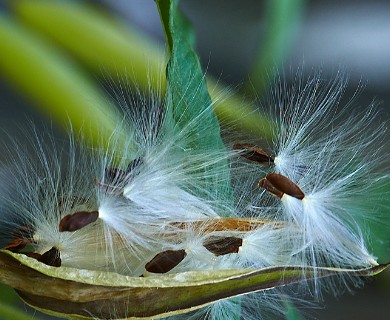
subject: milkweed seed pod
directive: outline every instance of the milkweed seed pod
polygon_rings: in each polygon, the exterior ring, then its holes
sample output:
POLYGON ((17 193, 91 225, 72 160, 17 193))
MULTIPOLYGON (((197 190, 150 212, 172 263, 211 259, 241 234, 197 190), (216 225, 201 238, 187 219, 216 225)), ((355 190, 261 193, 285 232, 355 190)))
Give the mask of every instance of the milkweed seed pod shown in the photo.
MULTIPOLYGON (((91 148, 75 133, 70 132, 68 140, 60 143, 44 133, 32 129, 25 144, 11 140, 7 146, 8 160, 0 176, 3 184, 1 226, 6 250, 26 256, 52 268, 70 268, 111 273, 152 281, 168 275, 179 281, 199 271, 207 275, 219 270, 223 272, 249 272, 240 280, 262 273, 279 275, 267 285, 255 285, 215 295, 211 300, 198 300, 173 309, 179 312, 191 311, 191 317, 222 319, 241 314, 248 318, 261 316, 253 309, 282 309, 278 300, 285 299, 286 292, 266 289, 302 281, 304 287, 314 280, 316 297, 320 295, 322 277, 335 276, 328 287, 335 288, 349 280, 373 271, 347 272, 352 269, 376 270, 379 266, 367 246, 363 230, 359 225, 361 217, 375 215, 376 186, 387 183, 387 177, 381 174, 380 167, 384 160, 381 146, 386 124, 376 124, 377 114, 374 104, 362 112, 351 113, 351 103, 344 107, 338 104, 345 87, 345 78, 341 75, 327 85, 318 73, 307 80, 299 76, 291 88, 282 82, 276 85, 267 103, 274 112, 269 115, 274 124, 273 136, 269 141, 259 138, 263 146, 235 138, 236 143, 219 148, 195 147, 194 132, 206 131, 193 129, 198 125, 207 123, 212 105, 206 107, 183 126, 173 115, 171 98, 152 94, 149 98, 127 99, 123 91, 118 95, 125 115, 107 144, 91 148)), ((80 314, 103 318, 94 310, 83 310, 80 314)), ((140 317, 127 309, 116 317, 140 317)), ((145 316, 155 317, 171 315, 166 311, 145 316)))

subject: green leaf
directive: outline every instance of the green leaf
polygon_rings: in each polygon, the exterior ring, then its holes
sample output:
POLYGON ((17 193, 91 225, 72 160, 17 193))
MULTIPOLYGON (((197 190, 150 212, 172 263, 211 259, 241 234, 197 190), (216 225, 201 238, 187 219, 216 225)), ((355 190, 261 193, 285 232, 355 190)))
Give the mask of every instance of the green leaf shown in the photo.
POLYGON ((160 11, 161 19, 164 24, 168 21, 170 25, 164 25, 164 29, 167 33, 167 38, 171 53, 167 69, 167 77, 169 94, 172 100, 170 100, 173 116, 181 129, 186 128, 191 125, 192 147, 196 149, 212 149, 216 150, 224 148, 220 135, 220 131, 219 124, 211 106, 212 104, 205 81, 204 73, 202 71, 199 60, 192 47, 194 37, 188 21, 183 17, 178 8, 179 1, 176 0, 170 1, 161 0, 157 1, 160 11), (198 119, 204 121, 193 121, 198 119), (168 10, 168 3, 171 3, 168 10))
MULTIPOLYGON (((174 119, 175 127, 185 132, 185 148, 190 152, 221 154, 226 150, 221 138, 219 123, 214 113, 211 99, 208 92, 204 74, 197 56, 193 49, 194 35, 189 23, 181 13, 178 7, 179 0, 156 0, 171 53, 167 68, 167 98, 165 106, 174 119)), ((227 161, 219 162, 206 168, 202 168, 208 189, 208 194, 217 198, 222 196, 228 201, 232 201, 228 165, 227 161)))
POLYGON ((15 288, 23 300, 31 306, 47 313, 72 319, 148 319, 152 317, 161 317, 183 313, 200 308, 218 300, 237 296, 248 293, 299 282, 305 274, 305 279, 329 277, 339 274, 347 274, 351 276, 373 276, 385 270, 389 265, 381 265, 370 268, 357 270, 326 268, 317 268, 290 266, 279 266, 260 269, 230 270, 215 270, 197 271, 146 277, 130 277, 108 272, 101 272, 62 267, 57 268, 48 266, 21 254, 16 254, 6 251, 0 251, 0 283, 4 283, 15 288))

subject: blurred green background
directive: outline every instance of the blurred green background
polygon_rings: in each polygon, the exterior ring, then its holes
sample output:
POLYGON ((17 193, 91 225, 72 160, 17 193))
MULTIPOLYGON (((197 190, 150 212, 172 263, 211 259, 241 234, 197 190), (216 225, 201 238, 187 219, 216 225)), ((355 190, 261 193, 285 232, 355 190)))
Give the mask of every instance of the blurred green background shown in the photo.
MULTIPOLYGON (((110 99, 103 88, 109 78, 135 78, 141 88, 165 86, 157 81, 164 67, 166 58, 163 32, 156 7, 152 0, 48 1, 8 1, 0 0, 0 127, 13 136, 23 135, 20 128, 31 119, 39 125, 46 126, 51 123, 60 137, 70 121, 75 128, 84 128, 89 133, 90 129, 84 119, 89 119, 91 127, 110 132, 120 117, 110 106, 110 99)), ((286 74, 303 66, 308 72, 313 68, 322 68, 324 76, 330 76, 341 67, 347 70, 350 80, 346 95, 352 96, 360 82, 366 87, 355 103, 365 108, 375 97, 383 102, 383 117, 388 118, 390 95, 390 5, 389 1, 315 1, 293 0, 266 1, 250 0, 182 0, 181 8, 193 23, 197 36, 197 49, 209 79, 209 85, 215 95, 226 87, 234 91, 218 108, 217 113, 222 120, 238 119, 253 109, 254 94, 260 97, 269 84, 273 69, 286 70, 286 74)), ((364 288, 353 295, 346 294, 339 298, 326 297, 325 308, 312 311, 307 318, 328 319, 387 319, 390 314, 390 275, 388 271, 369 282, 364 288)), ((268 134, 263 118, 259 115, 243 118, 238 129, 256 134, 268 134)), ((382 242, 375 245, 382 262, 389 259, 389 221, 380 221, 384 227, 376 230, 382 242)), ((23 311, 24 307, 7 289, 0 289, 0 320, 2 306, 18 303, 23 311)), ((43 319, 47 316, 33 312, 35 318, 43 319)), ((96 142, 96 136, 91 135, 91 143, 96 142)))

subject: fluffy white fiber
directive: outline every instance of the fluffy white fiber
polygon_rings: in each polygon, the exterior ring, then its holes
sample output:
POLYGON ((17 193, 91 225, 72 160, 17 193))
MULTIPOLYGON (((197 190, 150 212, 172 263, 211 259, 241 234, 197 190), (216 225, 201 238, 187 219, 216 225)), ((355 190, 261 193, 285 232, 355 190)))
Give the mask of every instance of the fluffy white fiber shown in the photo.
POLYGON ((356 219, 375 217, 373 210, 358 208, 364 201, 374 208, 377 195, 370 188, 380 181, 380 165, 383 161, 382 145, 386 126, 384 122, 380 123, 374 103, 358 112, 351 99, 344 105, 340 105, 347 82, 344 74, 339 73, 332 82, 326 83, 318 73, 304 82, 298 77, 296 85, 289 90, 276 90, 274 103, 278 103, 279 117, 276 121, 276 130, 274 134, 275 166, 273 170, 287 177, 297 184, 306 196, 301 200, 285 195, 281 198, 283 216, 302 227, 302 249, 308 260, 304 262, 310 265, 349 266, 368 266, 375 263, 375 258, 369 254, 356 219))
MULTIPOLYGON (((2 205, 1 227, 9 248, 15 251, 27 250, 9 246, 15 238, 27 240, 28 251, 44 256, 52 247, 59 251, 62 266, 112 271, 132 276, 147 276, 156 272, 155 265, 160 268, 158 258, 177 261, 161 273, 193 270, 257 268, 279 265, 320 266, 357 268, 377 265, 367 246, 359 223, 361 216, 376 214, 374 203, 371 211, 358 209, 363 200, 369 202, 380 176, 377 172, 382 159, 381 146, 385 125, 377 123, 376 106, 370 106, 362 112, 355 112, 349 102, 346 107, 339 104, 346 82, 342 74, 326 85, 317 73, 306 81, 300 75, 291 87, 281 81, 274 87, 267 103, 273 111, 274 130, 272 139, 257 146, 274 159, 273 163, 261 164, 243 158, 243 153, 227 145, 225 150, 198 150, 189 148, 193 126, 206 120, 207 112, 203 111, 183 128, 176 125, 169 108, 169 99, 163 100, 158 97, 127 99, 128 92, 122 90, 117 97, 124 111, 123 120, 107 145, 93 149, 85 145, 77 134, 71 132, 69 140, 61 143, 50 138, 50 134, 33 132, 26 144, 11 140, 7 146, 9 161, 5 164, 1 179, 6 188, 0 196, 2 205), (256 185, 270 173, 280 174, 296 185, 304 194, 303 200, 285 193, 280 198, 256 185), (92 221, 71 230, 59 231, 66 215, 79 222, 81 218, 74 214, 83 212, 92 221), (219 223, 224 216, 243 223, 239 218, 254 219, 257 225, 246 230, 219 223), (230 185, 236 202, 228 202, 226 195, 213 192, 215 185, 230 185), (131 128, 124 143, 123 132, 131 128)), ((238 319, 240 310, 245 310, 247 299, 252 304, 257 295, 247 298, 219 301, 195 315, 212 319, 238 319)), ((269 299, 274 304, 276 294, 270 292, 269 299)), ((267 292, 263 292, 260 300, 267 302, 267 292)))

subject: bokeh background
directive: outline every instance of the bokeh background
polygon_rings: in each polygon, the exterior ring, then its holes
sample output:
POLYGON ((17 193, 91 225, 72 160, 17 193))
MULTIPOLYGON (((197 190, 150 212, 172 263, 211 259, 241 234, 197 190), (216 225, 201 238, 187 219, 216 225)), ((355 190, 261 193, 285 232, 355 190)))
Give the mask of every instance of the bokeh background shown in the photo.
MULTIPOLYGON (((0 124, 2 131, 14 136, 21 134, 23 126, 32 119, 38 126, 52 125, 60 137, 63 133, 62 128, 68 120, 59 110, 69 98, 69 108, 85 108, 79 113, 88 112, 88 104, 98 100, 103 106, 108 98, 102 87, 108 77, 126 72, 145 83, 145 64, 151 69, 164 63, 164 36, 156 7, 152 0, 47 1, 0 1, 0 124), (52 85, 39 86, 40 79, 53 64, 59 67, 59 74, 70 72, 69 79, 76 78, 74 84, 86 85, 89 95, 84 107, 74 106, 67 90, 73 86, 66 81, 63 91, 59 93, 52 88, 63 81, 52 78, 52 85), (11 26, 35 41, 22 43, 16 50, 24 49, 24 55, 14 55, 5 49, 17 38, 11 33, 3 33, 11 26), (20 60, 33 56, 34 46, 41 46, 49 53, 49 58, 44 55, 36 59, 42 63, 35 69, 26 67, 20 60), (85 28, 72 29, 72 25, 88 24, 90 18, 104 28, 112 27, 112 33, 85 28), (66 3, 82 22, 71 21, 73 16, 59 6, 66 3), (52 101, 41 98, 54 92, 55 96, 52 101), (42 6, 38 9, 30 8, 32 2, 42 6), (12 68, 18 69, 20 73, 14 73, 12 68), (53 3, 59 7, 53 9, 53 3), (52 60, 53 51, 56 58, 52 60)), ((306 70, 321 68, 324 76, 332 76, 341 68, 350 75, 346 96, 352 96, 359 84, 365 87, 363 93, 358 96, 356 104, 364 109, 374 98, 382 102, 382 117, 387 119, 390 106, 390 1, 368 1, 240 0, 182 0, 181 7, 194 26, 197 38, 196 47, 207 74, 218 80, 219 84, 253 101, 253 93, 260 97, 269 84, 273 69, 285 70, 288 78, 289 71, 302 67, 306 70)), ((362 289, 353 294, 346 294, 338 298, 326 295, 323 307, 310 312, 308 318, 337 320, 352 319, 356 320, 372 318, 385 320, 390 318, 390 273, 386 272, 372 280, 362 289)), ((383 222, 384 228, 376 231, 382 240, 378 254, 383 260, 390 258, 389 247, 389 214, 387 220, 383 222)), ((0 302, 17 303, 9 292, 2 289, 0 293, 0 302)), ((44 319, 43 315, 33 312, 35 318, 44 319)), ((73 111, 66 110, 72 119, 73 111)), ((22 310, 29 309, 19 303, 22 310)))

